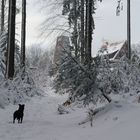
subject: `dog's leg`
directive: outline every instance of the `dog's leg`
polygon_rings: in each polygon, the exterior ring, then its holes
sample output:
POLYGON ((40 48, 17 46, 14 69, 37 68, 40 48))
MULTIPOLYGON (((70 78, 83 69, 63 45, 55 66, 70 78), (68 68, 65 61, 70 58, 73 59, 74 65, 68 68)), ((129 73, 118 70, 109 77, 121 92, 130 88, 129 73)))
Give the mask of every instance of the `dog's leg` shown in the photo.
POLYGON ((23 120, 23 117, 21 117, 21 124, 23 120))
POLYGON ((20 123, 20 119, 18 119, 18 123, 20 123))
POLYGON ((15 123, 15 118, 13 116, 13 123, 15 123))

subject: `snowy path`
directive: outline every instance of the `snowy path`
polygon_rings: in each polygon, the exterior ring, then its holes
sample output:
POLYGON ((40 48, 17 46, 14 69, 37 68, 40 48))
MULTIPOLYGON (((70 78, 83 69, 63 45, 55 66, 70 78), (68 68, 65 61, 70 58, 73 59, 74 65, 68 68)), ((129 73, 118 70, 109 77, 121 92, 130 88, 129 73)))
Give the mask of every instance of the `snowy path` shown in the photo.
POLYGON ((57 96, 48 96, 41 98, 33 98, 31 102, 26 103, 24 120, 22 124, 12 124, 12 114, 17 108, 17 106, 9 106, 4 110, 0 108, 0 140, 133 140, 139 140, 140 120, 140 106, 128 106, 124 109, 123 107, 121 110, 116 110, 109 112, 95 121, 92 128, 90 127, 89 123, 79 126, 78 123, 85 118, 85 110, 79 109, 68 114, 62 115, 58 115, 57 110, 58 104, 63 102, 65 99, 65 97, 57 96))
POLYGON ((76 126, 78 131, 78 126, 76 122, 73 121, 75 121, 74 117, 78 118, 81 117, 77 114, 74 115, 76 116, 66 115, 58 115, 57 110, 58 104, 63 102, 62 100, 66 97, 56 96, 48 96, 41 98, 37 98, 31 99, 33 100, 26 104, 25 109, 25 114, 23 124, 19 124, 17 123, 13 124, 12 121, 12 115, 14 111, 19 107, 17 106, 10 106, 5 110, 0 109, 0 140, 58 140, 67 139, 67 137, 70 137, 70 133, 72 136, 75 132, 75 137, 76 135, 74 127, 75 129, 76 126))

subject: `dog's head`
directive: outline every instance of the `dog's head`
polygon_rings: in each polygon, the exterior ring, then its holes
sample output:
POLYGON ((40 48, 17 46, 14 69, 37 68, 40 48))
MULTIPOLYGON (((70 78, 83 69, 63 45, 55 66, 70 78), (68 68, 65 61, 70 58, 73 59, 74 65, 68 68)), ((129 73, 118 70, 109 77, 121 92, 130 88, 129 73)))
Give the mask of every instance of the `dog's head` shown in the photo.
POLYGON ((19 104, 19 110, 24 111, 25 104, 21 104, 23 105, 19 104))

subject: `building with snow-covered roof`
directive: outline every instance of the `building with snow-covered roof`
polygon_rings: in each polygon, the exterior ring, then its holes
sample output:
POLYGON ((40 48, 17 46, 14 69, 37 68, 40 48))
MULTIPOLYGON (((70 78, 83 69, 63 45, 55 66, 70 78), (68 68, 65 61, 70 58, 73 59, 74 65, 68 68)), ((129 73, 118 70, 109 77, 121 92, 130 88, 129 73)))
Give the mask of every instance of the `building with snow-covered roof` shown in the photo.
POLYGON ((128 52, 127 45, 126 41, 117 42, 113 43, 110 43, 106 41, 106 43, 105 41, 101 47, 100 51, 103 52, 102 55, 107 55, 111 61, 112 60, 119 59, 124 56, 127 56, 128 52))

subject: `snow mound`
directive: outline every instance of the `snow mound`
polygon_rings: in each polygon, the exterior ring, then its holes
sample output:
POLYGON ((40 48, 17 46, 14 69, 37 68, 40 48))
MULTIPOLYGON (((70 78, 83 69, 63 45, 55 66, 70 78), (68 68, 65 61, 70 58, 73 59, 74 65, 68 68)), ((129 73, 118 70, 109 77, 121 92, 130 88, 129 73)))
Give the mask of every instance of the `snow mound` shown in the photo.
POLYGON ((88 109, 87 113, 87 117, 82 121, 78 124, 80 125, 85 124, 85 123, 90 122, 90 125, 93 126, 93 121, 96 121, 94 120, 98 121, 102 118, 104 118, 104 120, 108 119, 108 115, 112 116, 112 120, 116 121, 117 119, 118 121, 119 115, 114 116, 113 114, 116 114, 116 112, 122 112, 124 110, 125 112, 126 108, 128 110, 129 108, 133 108, 133 103, 131 103, 126 100, 121 100, 119 101, 113 101, 103 106, 95 108, 93 107, 88 109))
POLYGON ((30 72, 25 72, 23 76, 23 72, 21 72, 12 80, 5 80, 3 79, 0 84, 0 108, 4 108, 6 105, 11 104, 17 104, 25 102, 29 100, 30 100, 30 98, 36 95, 38 96, 42 96, 42 91, 36 88, 36 86, 33 79, 31 77, 29 73, 30 72))

